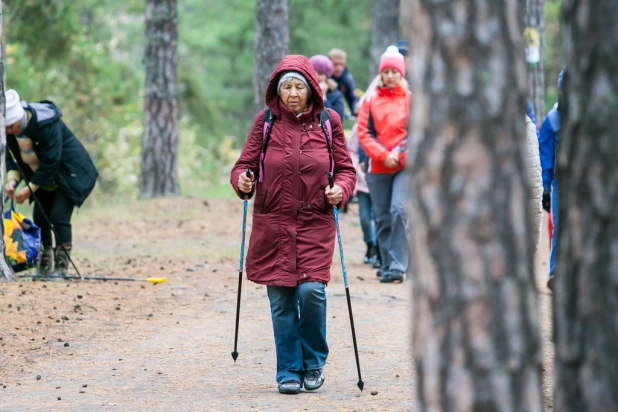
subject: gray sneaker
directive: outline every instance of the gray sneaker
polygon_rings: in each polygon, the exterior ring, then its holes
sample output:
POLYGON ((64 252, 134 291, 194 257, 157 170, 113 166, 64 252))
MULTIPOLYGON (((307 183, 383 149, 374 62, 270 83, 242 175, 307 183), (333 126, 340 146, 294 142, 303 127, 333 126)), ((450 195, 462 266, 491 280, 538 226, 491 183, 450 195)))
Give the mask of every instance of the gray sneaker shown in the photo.
POLYGON ((304 386, 307 391, 315 390, 321 387, 325 381, 325 377, 323 368, 319 368, 321 369, 311 370, 306 372, 304 379, 304 386))
POLYGON ((278 386, 279 392, 279 393, 284 394, 299 394, 300 392, 301 387, 301 383, 297 381, 292 380, 290 381, 283 382, 278 386))

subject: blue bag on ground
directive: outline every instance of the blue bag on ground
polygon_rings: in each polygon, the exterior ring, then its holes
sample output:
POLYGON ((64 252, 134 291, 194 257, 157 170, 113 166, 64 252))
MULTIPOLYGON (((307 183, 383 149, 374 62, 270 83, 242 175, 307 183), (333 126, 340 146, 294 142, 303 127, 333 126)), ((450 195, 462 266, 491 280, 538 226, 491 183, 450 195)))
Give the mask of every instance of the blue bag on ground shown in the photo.
POLYGON ((7 261, 14 271, 18 272, 32 268, 38 264, 41 238, 41 233, 40 229, 34 222, 23 215, 15 211, 13 202, 12 200, 9 210, 4 213, 3 221, 4 225, 4 231, 5 253, 7 261))

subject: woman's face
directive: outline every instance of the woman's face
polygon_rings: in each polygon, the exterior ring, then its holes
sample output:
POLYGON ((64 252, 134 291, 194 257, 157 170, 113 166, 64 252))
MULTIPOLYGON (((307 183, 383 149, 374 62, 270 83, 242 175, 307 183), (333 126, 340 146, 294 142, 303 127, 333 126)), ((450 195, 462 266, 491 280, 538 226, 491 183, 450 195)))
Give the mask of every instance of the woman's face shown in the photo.
POLYGON ((318 80, 318 82, 325 82, 328 78, 325 74, 319 71, 316 71, 318 80))
POLYGON ((7 135, 18 135, 21 129, 22 120, 19 120, 19 121, 11 125, 5 127, 5 131, 7 135))
POLYGON ((282 103, 296 114, 303 112, 306 109, 309 95, 309 91, 303 82, 297 79, 292 79, 282 84, 280 90, 280 96, 282 103))
POLYGON ((382 80, 386 87, 391 87, 399 83, 400 82, 402 78, 402 74, 397 70, 393 68, 386 68, 381 72, 381 76, 382 80))

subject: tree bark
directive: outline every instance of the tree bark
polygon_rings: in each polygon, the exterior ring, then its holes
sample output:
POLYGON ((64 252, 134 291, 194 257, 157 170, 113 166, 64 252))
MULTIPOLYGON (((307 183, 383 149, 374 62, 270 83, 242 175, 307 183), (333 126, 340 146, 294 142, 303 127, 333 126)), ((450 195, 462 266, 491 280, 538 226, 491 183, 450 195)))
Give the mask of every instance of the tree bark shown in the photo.
POLYGON ((174 196, 180 194, 177 169, 178 124, 179 114, 179 97, 177 79, 177 33, 178 17, 176 0, 147 0, 146 5, 146 39, 147 43, 145 52, 144 131, 142 142, 140 188, 140 198, 151 198, 163 196, 174 196))
MULTIPOLYGON (((6 164, 5 161, 6 141, 5 126, 5 119, 4 115, 5 109, 5 98, 4 93, 5 89, 4 78, 4 66, 2 41, 3 27, 3 2, 0 0, 0 184, 2 184, 2 196, 4 199, 4 185, 6 164)), ((4 234, 4 226, 3 223, 0 227, 1 238, 0 239, 0 251, 2 254, 2 259, 0 259, 0 279, 9 280, 13 280, 13 272, 6 261, 4 234)), ((4 200, 0 204, 0 216, 4 217, 4 200)))
POLYGON ((283 57, 288 54, 290 41, 289 26, 290 0, 256 0, 254 52, 254 69, 253 82, 255 111, 257 112, 265 107, 265 94, 268 83, 273 72, 283 57))
POLYGON ((618 0, 577 1, 562 0, 563 50, 567 64, 567 74, 563 88, 564 98, 559 101, 562 119, 556 169, 559 197, 558 249, 554 289, 555 331, 555 407, 557 411, 618 411, 618 353, 618 227, 618 124, 615 117, 618 112, 618 56, 618 29, 614 21, 618 13, 618 0))
POLYGON ((544 72, 545 44, 545 28, 544 22, 545 14, 544 10, 545 4, 545 0, 526 0, 525 15, 525 26, 524 37, 526 49, 526 61, 528 73, 528 97, 533 106, 537 120, 539 129, 545 116, 545 76, 544 72))
POLYGON ((527 148, 524 116, 526 80, 522 34, 523 16, 520 0, 463 0, 455 2, 438 2, 430 0, 408 0, 412 16, 409 36, 411 49, 412 106, 408 171, 410 178, 410 220, 413 287, 413 348, 417 387, 416 411, 542 411, 540 337, 533 263, 533 243, 525 159, 527 148))
POLYGON ((378 74, 379 59, 389 45, 394 45, 399 39, 400 0, 375 0, 372 12, 372 23, 371 28, 370 51, 369 82, 378 74))

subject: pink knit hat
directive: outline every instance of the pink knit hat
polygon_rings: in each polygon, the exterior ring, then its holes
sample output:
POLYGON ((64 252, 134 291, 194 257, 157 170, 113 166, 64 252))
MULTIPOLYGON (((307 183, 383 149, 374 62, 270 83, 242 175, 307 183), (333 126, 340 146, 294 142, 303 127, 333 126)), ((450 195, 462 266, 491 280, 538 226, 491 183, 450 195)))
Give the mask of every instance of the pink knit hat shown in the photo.
POLYGON ((379 69, 380 74, 385 68, 391 68, 395 69, 405 76, 405 66, 404 55, 400 54, 396 46, 389 46, 386 50, 382 55, 380 60, 379 69))
POLYGON ((334 69, 332 61, 328 57, 324 55, 314 55, 309 59, 316 72, 318 71, 324 74, 329 78, 332 76, 334 69))

